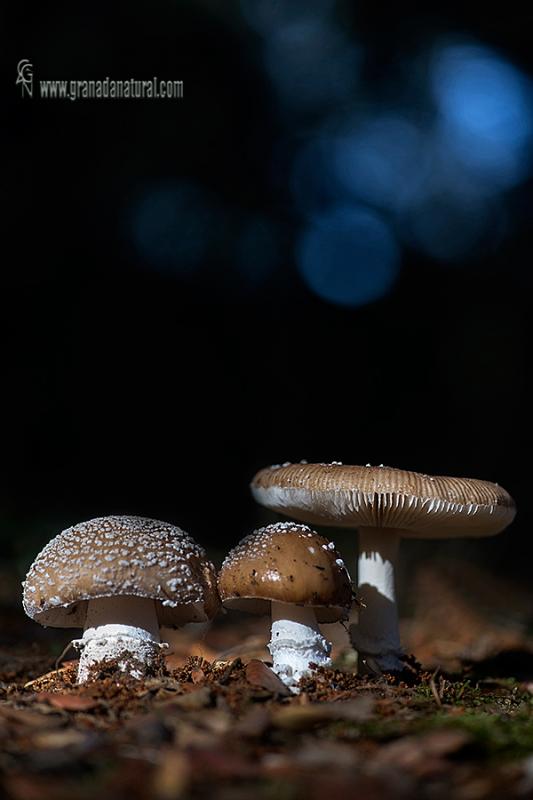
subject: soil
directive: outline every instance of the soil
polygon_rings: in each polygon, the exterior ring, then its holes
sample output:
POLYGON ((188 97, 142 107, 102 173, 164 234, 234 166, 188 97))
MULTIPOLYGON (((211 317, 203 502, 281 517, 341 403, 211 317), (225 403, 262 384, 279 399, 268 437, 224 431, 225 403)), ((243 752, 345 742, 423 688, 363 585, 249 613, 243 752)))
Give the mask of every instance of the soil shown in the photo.
POLYGON ((202 639, 190 629, 169 634, 170 649, 153 674, 143 681, 130 680, 109 663, 86 685, 76 686, 76 660, 63 661, 57 670, 53 664, 69 636, 67 631, 44 631, 9 608, 3 628, 10 636, 0 649, 0 796, 16 800, 122 800, 171 800, 175 798, 317 800, 331 796, 369 800, 408 798, 483 800, 533 797, 533 638, 531 634, 531 596, 506 589, 506 613, 501 613, 501 593, 476 591, 475 574, 468 579, 469 592, 457 592, 457 572, 442 566, 433 576, 423 573, 414 586, 412 615, 403 626, 404 641, 418 656, 407 658, 402 675, 357 675, 354 655, 339 631, 333 669, 318 669, 314 676, 303 681, 299 695, 291 695, 268 666, 268 623, 264 620, 230 614, 220 618, 202 639), (441 602, 434 602, 437 586, 441 602))

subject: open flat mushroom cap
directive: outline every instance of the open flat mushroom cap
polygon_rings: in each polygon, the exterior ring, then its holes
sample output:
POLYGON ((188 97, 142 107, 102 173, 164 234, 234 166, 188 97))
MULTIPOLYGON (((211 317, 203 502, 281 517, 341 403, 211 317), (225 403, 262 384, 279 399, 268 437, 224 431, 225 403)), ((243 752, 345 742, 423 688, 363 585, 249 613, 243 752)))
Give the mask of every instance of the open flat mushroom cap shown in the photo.
POLYGON ((423 538, 474 537, 490 536, 500 532, 512 522, 516 512, 514 501, 503 488, 494 483, 474 479, 433 476, 382 466, 354 466, 337 463, 327 464, 297 463, 265 468, 256 474, 250 487, 257 502, 270 509, 310 524, 333 525, 343 527, 373 527, 401 529, 406 536, 423 538))
POLYGON ((56 627, 84 627, 88 600, 114 596, 135 596, 154 600, 160 626, 174 627, 189 622, 205 621, 212 618, 220 605, 216 585, 216 573, 204 550, 183 530, 164 522, 133 516, 110 516, 95 519, 70 527, 51 540, 39 554, 30 568, 24 584, 23 603, 26 613, 39 623, 56 627))
POLYGON ((227 607, 259 614, 270 614, 270 601, 302 605, 314 608, 318 622, 334 622, 347 616, 352 602, 352 590, 349 575, 333 543, 306 526, 293 523, 276 523, 257 530, 242 540, 227 556, 219 573, 219 591, 223 604, 227 607))

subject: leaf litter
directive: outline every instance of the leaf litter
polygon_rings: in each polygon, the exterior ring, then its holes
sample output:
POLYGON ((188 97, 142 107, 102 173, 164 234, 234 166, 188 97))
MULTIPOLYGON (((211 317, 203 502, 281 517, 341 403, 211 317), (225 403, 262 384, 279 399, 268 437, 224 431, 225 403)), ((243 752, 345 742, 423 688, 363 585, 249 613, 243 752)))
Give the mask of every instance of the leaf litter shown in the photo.
MULTIPOLYGON (((352 653, 338 650, 333 668, 322 668, 301 683, 299 695, 292 695, 268 666, 267 625, 256 619, 229 615, 217 622, 201 642, 186 630, 173 635, 170 652, 144 681, 130 680, 110 662, 81 687, 76 684, 77 661, 68 661, 53 670, 53 655, 25 638, 33 629, 25 629, 17 644, 0 650, 0 796, 13 800, 105 800, 244 799, 319 800, 333 796, 373 800, 394 800, 400 798, 488 800, 533 798, 533 642, 526 626, 510 631, 488 613, 460 611, 466 600, 454 592, 445 593, 448 615, 425 598, 437 581, 417 581, 419 609, 404 631, 404 639, 422 652, 426 669, 410 656, 401 676, 356 675, 352 653), (446 620, 454 621, 456 647, 446 620), (509 663, 516 669, 505 674, 509 663)), ((437 578, 447 586, 445 570, 437 578)))

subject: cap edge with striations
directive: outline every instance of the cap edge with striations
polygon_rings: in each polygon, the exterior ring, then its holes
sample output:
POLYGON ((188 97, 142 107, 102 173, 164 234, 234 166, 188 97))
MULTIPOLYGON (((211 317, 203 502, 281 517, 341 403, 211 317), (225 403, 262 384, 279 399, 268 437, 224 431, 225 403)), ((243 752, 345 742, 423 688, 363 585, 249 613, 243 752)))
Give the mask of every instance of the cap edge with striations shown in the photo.
POLYGON ((406 536, 434 538, 490 536, 499 533, 511 523, 516 513, 514 501, 503 488, 491 482, 474 479, 434 476, 388 467, 344 465, 337 462, 330 464, 285 464, 260 470, 253 479, 251 489, 256 501, 267 508, 310 524, 316 524, 346 527, 376 527, 401 529, 406 536))

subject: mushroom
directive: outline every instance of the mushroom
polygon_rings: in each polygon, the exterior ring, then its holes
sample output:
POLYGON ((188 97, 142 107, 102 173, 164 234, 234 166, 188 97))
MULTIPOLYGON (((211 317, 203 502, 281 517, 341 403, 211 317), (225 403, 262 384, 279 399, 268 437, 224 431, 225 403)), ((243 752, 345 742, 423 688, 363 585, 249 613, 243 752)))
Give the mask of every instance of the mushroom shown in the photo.
POLYGON ((296 692, 300 678, 312 672, 311 664, 329 665, 331 646, 321 633, 317 623, 338 621, 347 618, 352 601, 352 591, 349 575, 333 543, 306 526, 293 523, 276 523, 257 530, 244 538, 227 556, 219 573, 218 581, 220 596, 224 606, 257 614, 271 614, 272 626, 269 647, 273 660, 273 669, 287 686, 296 692))
POLYGON ((403 666, 399 631, 395 584, 395 574, 399 542, 402 537, 435 538, 490 536, 499 533, 511 523, 515 515, 515 504, 509 494, 496 484, 479 480, 448 477, 437 477, 381 466, 350 466, 335 462, 331 464, 308 464, 304 462, 265 468, 256 474, 250 487, 257 502, 270 509, 310 524, 359 528, 358 588, 363 605, 357 626, 351 626, 352 643, 367 666, 375 671, 401 670, 403 666))
POLYGON ((219 608, 215 569, 202 548, 184 531, 168 523, 134 516, 110 516, 90 520, 68 528, 49 542, 39 554, 30 568, 23 586, 23 604, 26 614, 44 626, 63 627, 83 627, 83 637, 71 643, 80 651, 78 682, 86 682, 99 664, 113 663, 122 671, 139 680, 148 672, 161 648, 159 626, 174 628, 189 622, 203 622, 212 618, 219 608))

